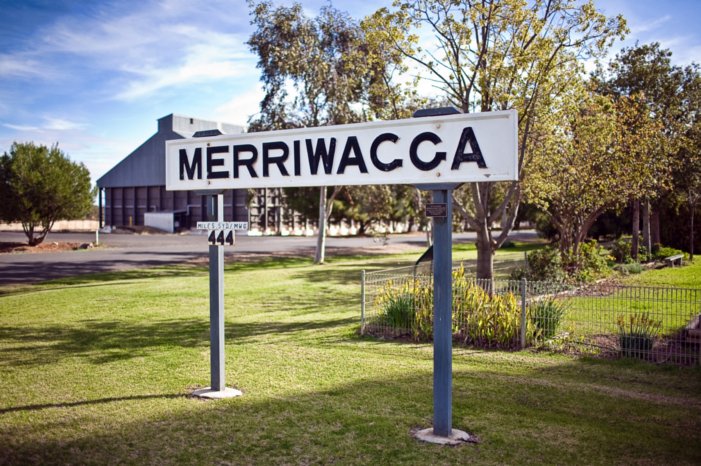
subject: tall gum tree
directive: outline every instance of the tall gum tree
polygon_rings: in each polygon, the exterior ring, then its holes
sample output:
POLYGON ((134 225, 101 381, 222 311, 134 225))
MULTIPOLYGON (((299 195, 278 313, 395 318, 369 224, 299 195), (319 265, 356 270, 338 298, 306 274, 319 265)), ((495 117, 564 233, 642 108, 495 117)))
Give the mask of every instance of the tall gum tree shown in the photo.
MULTIPOLYGON (((393 114, 398 117, 407 112, 405 102, 414 96, 411 86, 400 86, 394 82, 393 75, 405 70, 399 53, 376 47, 377 41, 365 35, 361 27, 348 14, 326 5, 315 18, 306 16, 300 3, 294 3, 290 6, 275 6, 270 1, 248 2, 255 30, 247 44, 259 58, 258 65, 264 87, 264 97, 260 104, 260 113, 250 124, 250 130, 268 130, 295 127, 314 127, 357 122, 377 116, 382 117, 393 114)), ((318 232, 315 263, 323 263, 325 258, 326 226, 331 215, 335 199, 343 187, 319 188, 318 232)))
MULTIPOLYGON (((375 31, 379 39, 402 55, 454 105, 465 112, 517 109, 519 117, 519 169, 521 180, 527 177, 533 142, 532 129, 541 115, 547 113, 551 99, 566 92, 570 85, 569 72, 578 71, 583 60, 602 55, 610 46, 613 39, 627 31, 623 17, 608 18, 596 10, 592 1, 584 3, 571 0, 415 0, 395 2, 392 8, 381 8, 362 23, 365 29, 375 31), (427 30, 431 37, 422 39, 420 34, 427 30)), ((496 250, 503 244, 514 225, 522 195, 520 182, 506 183, 471 183, 454 194, 457 209, 462 213, 467 223, 476 231, 478 256, 477 277, 490 279, 493 275, 493 257, 496 250), (502 224, 499 233, 493 229, 494 222, 502 224)))

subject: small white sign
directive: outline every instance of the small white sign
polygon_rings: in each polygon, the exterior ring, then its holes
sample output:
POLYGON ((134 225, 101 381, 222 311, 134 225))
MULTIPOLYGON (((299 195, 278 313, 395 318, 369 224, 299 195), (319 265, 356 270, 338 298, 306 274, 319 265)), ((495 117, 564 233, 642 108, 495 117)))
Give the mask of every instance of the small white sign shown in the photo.
POLYGON ((415 184, 509 181, 518 179, 517 132, 517 111, 503 111, 452 115, 332 126, 172 140, 166 141, 166 190, 198 190, 350 185, 415 184))
POLYGON ((249 229, 249 226, 248 222, 197 222, 196 228, 199 230, 241 230, 245 231, 249 229))

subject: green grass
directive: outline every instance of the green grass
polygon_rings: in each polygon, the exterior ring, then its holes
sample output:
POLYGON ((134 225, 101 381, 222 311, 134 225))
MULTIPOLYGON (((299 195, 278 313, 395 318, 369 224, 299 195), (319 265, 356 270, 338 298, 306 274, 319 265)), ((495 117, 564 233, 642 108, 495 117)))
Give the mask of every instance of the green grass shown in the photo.
POLYGON ((432 413, 432 350, 430 345, 388 342, 358 337, 360 269, 381 269, 407 260, 410 256, 336 259, 321 267, 299 259, 227 266, 226 280, 226 359, 228 384, 245 392, 241 398, 206 402, 186 396, 209 381, 207 269, 178 267, 86 276, 39 285, 6 289, 0 296, 0 464, 10 464, 428 464, 701 464, 701 371, 622 361, 602 361, 531 352, 490 352, 459 348, 454 350, 453 425, 478 435, 482 443, 453 449, 420 443, 410 436, 410 430, 430 426, 432 413))
POLYGON ((633 275, 625 278, 625 284, 648 286, 670 286, 686 288, 701 288, 701 258, 697 257, 693 262, 685 261, 683 267, 668 267, 660 269, 647 271, 639 275, 633 275))

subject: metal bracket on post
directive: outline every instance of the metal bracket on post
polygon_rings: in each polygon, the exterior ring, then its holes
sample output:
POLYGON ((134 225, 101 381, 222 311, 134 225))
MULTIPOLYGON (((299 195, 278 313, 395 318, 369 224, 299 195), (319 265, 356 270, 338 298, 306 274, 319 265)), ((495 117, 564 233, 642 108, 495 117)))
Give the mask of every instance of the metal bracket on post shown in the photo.
MULTIPOLYGON (((209 273, 210 295, 210 386, 193 392, 194 396, 205 398, 229 398, 242 395, 241 391, 231 388, 225 388, 225 349, 224 326, 224 252, 223 245, 209 245, 209 273)), ((216 216, 216 222, 224 222, 224 209, 223 194, 211 194, 210 213, 216 216)))

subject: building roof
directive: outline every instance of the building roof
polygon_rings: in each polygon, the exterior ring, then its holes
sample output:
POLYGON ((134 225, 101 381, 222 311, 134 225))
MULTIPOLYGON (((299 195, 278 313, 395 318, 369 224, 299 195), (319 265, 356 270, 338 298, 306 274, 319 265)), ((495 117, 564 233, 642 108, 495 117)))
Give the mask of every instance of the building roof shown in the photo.
POLYGON ((234 134, 243 132, 243 127, 224 123, 171 114, 158 119, 158 131, 130 154, 118 163, 104 175, 97 180, 97 186, 101 188, 144 186, 160 186, 165 185, 165 141, 192 137, 197 133, 216 131, 220 134, 234 134))

